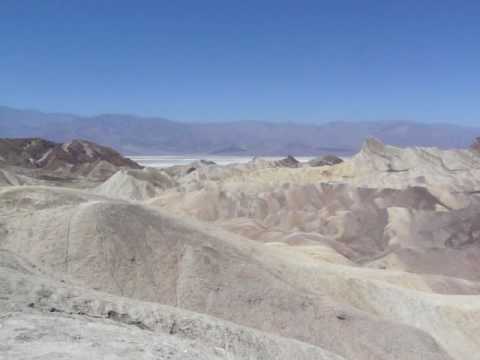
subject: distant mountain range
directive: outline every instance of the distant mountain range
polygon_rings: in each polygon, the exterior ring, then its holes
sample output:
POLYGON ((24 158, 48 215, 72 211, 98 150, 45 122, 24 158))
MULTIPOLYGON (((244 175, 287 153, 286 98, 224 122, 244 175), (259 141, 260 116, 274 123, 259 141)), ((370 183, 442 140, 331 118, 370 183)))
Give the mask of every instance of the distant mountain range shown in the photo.
POLYGON ((408 122, 333 122, 317 125, 244 121, 217 123, 190 123, 176 122, 161 118, 152 118, 118 114, 107 114, 89 117, 67 114, 51 113, 0 107, 0 138, 12 138, 39 137, 58 142, 64 142, 73 139, 84 139, 115 148, 124 154, 131 155, 193 154, 258 155, 316 155, 330 153, 341 155, 348 155, 358 151, 364 139, 373 136, 389 144, 400 146, 434 146, 442 148, 461 148, 468 147, 476 136, 480 135, 480 128, 459 126, 450 124, 427 124, 408 122))

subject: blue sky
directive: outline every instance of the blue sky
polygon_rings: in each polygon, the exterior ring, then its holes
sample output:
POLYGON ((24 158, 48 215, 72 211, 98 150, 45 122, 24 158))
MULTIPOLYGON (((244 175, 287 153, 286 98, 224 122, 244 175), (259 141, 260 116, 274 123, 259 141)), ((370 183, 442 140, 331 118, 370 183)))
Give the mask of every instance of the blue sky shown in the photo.
POLYGON ((376 0, 289 1, 245 0, 200 1, 46 0, 1 0, 0 5, 0 104, 15 107, 85 114, 108 112, 156 115, 185 121, 221 121, 244 120, 281 121, 318 123, 339 120, 402 120, 480 124, 480 1, 420 0, 376 0))

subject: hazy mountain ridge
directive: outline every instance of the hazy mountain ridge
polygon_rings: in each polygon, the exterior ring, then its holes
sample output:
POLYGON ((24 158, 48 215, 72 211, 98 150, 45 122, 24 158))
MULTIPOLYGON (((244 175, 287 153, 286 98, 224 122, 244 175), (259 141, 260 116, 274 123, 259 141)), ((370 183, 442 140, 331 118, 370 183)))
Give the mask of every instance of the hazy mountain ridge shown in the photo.
POLYGON ((373 136, 387 143, 400 146, 434 146, 442 148, 463 148, 469 146, 473 137, 480 132, 478 128, 444 124, 425 124, 409 122, 333 122, 317 125, 244 121, 217 123, 187 123, 171 121, 163 118, 152 118, 118 114, 107 114, 89 117, 68 114, 46 113, 28 110, 19 110, 7 107, 0 107, 0 137, 41 137, 52 141, 63 142, 76 138, 80 138, 100 143, 115 148, 125 154, 168 154, 213 153, 249 155, 315 155, 328 152, 332 152, 342 155, 350 155, 359 150, 361 143, 366 137, 373 136))

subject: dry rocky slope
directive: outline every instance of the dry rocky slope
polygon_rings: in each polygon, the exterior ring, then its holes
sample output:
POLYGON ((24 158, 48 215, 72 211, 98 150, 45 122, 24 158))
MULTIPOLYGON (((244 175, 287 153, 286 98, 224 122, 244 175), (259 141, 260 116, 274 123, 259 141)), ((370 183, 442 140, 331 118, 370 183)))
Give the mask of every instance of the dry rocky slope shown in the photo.
POLYGON ((61 144, 38 138, 26 138, 22 139, 0 139, 0 184, 20 185, 25 184, 41 184, 45 181, 46 186, 55 182, 56 185, 75 182, 77 179, 84 183, 86 179, 93 183, 104 181, 122 168, 131 169, 141 169, 142 167, 133 161, 124 157, 114 150, 85 140, 75 140, 61 144))
MULTIPOLYGON (((107 180, 92 189, 88 175, 73 188, 33 184, 21 186, 5 182, 0 189, 0 358, 49 359, 117 358, 122 359, 261 359, 389 360, 398 359, 446 360, 475 359, 480 350, 480 156, 476 150, 440 150, 433 148, 395 148, 370 138, 356 156, 342 161, 302 164, 290 158, 275 163, 256 158, 247 164, 220 166, 207 162, 167 169, 121 169, 107 180)), ((8 176, 20 176, 16 167, 8 176)))

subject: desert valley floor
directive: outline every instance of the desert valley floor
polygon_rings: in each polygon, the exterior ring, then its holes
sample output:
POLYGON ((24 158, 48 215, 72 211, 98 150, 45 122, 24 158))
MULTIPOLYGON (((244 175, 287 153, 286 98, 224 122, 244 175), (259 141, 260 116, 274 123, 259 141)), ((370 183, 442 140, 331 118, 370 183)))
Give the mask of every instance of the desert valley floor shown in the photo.
POLYGON ((281 160, 256 159, 243 164, 219 165, 206 161, 160 169, 144 168, 112 150, 83 140, 60 145, 39 139, 0 140, 0 359, 214 359, 433 360, 480 360, 480 150, 476 149, 396 148, 368 138, 359 153, 343 161, 332 156, 300 164, 292 157, 281 160))

